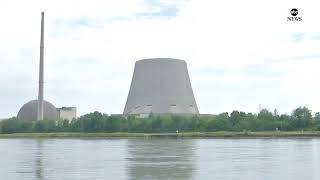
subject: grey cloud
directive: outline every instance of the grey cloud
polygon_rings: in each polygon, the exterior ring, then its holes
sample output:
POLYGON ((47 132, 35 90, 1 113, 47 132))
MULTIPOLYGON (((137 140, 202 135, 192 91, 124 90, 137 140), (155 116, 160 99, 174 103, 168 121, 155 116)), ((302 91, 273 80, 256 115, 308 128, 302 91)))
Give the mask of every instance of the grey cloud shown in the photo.
POLYGON ((315 35, 310 38, 313 40, 320 40, 320 35, 315 35))

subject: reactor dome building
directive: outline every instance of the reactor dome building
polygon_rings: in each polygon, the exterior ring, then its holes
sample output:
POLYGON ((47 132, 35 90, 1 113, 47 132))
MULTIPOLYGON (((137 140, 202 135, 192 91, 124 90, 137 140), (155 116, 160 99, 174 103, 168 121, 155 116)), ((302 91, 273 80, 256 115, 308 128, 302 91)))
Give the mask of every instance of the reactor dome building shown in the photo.
MULTIPOLYGON (((38 107, 38 100, 33 100, 29 102, 25 104, 24 104, 18 113, 17 117, 18 119, 29 120, 37 120, 38 116, 37 117, 38 107)), ((53 104, 44 100, 43 103, 43 109, 44 113, 43 115, 44 119, 53 120, 55 120, 59 119, 59 115, 57 110, 53 104)))
POLYGON ((41 15, 41 29, 40 50, 40 54, 39 75, 39 81, 38 98, 37 100, 33 100, 23 105, 19 111, 17 116, 19 119, 28 120, 41 120, 45 119, 52 120, 57 120, 59 119, 59 115, 57 110, 54 105, 44 100, 44 12, 42 12, 41 15))
POLYGON ((123 114, 126 115, 147 115, 151 113, 158 114, 199 114, 198 108, 193 93, 186 62, 183 60, 168 58, 154 58, 150 59, 146 59, 140 60, 135 63, 135 67, 131 84, 127 100, 123 114))

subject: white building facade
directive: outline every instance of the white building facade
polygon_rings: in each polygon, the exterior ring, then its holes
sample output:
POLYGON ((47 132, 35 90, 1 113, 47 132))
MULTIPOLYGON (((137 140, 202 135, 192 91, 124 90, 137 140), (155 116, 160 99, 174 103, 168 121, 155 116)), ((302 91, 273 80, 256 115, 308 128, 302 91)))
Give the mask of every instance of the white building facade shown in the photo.
POLYGON ((57 110, 59 114, 59 118, 61 119, 65 119, 69 120, 69 122, 73 120, 71 119, 77 118, 77 108, 75 107, 60 107, 62 108, 57 108, 57 110))

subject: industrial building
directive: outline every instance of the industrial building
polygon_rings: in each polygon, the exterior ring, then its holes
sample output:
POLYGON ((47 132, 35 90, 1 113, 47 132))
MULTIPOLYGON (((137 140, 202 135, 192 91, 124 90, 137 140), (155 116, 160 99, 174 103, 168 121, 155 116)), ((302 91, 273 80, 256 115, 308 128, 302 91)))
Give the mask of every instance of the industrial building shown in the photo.
POLYGON ((57 108, 58 113, 59 115, 59 119, 65 119, 69 120, 70 123, 74 118, 78 117, 77 116, 77 108, 75 107, 60 107, 62 108, 57 108))
MULTIPOLYGON (((37 100, 32 100, 22 106, 19 111, 17 117, 18 119, 29 120, 37 120, 38 118, 38 105, 39 101, 37 100)), ((57 110, 54 105, 49 102, 45 101, 43 101, 43 112, 44 110, 43 118, 49 120, 55 120, 59 119, 59 114, 57 110)))
POLYGON ((198 108, 194 96, 189 76, 186 62, 182 60, 169 58, 154 58, 150 59, 146 59, 140 60, 135 63, 135 67, 131 84, 127 100, 123 114, 125 115, 129 115, 133 114, 142 117, 148 116, 151 112, 157 114, 199 114, 198 108))
POLYGON ((17 118, 25 120, 41 120, 45 119, 50 120, 57 120, 61 117, 65 118, 67 119, 76 117, 76 109, 72 109, 71 111, 64 110, 60 111, 61 108, 57 109, 53 104, 49 102, 44 100, 44 12, 42 12, 41 15, 41 31, 40 50, 40 54, 39 75, 39 81, 38 98, 37 100, 33 100, 28 102, 22 106, 18 113, 17 118))

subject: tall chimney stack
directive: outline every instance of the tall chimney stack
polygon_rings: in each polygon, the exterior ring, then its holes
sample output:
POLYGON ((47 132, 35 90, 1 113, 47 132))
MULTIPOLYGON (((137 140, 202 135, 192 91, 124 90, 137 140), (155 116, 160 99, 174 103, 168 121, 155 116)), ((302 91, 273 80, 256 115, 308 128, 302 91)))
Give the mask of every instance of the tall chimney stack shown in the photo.
POLYGON ((43 120, 44 112, 43 112, 44 107, 43 103, 44 97, 43 99, 44 83, 44 12, 41 12, 41 33, 40 50, 40 58, 39 75, 39 82, 38 99, 38 105, 37 116, 37 120, 43 120))

